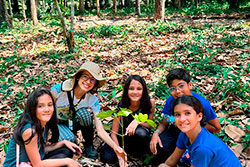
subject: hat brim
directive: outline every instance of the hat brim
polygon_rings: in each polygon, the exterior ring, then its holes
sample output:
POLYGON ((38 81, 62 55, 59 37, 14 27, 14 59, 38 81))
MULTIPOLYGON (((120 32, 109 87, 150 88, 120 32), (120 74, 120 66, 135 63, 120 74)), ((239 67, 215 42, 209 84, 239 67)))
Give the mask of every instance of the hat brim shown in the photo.
POLYGON ((97 87, 99 88, 103 86, 105 84, 106 80, 106 79, 101 76, 100 76, 94 72, 88 69, 82 68, 84 69, 80 69, 73 74, 72 74, 70 79, 65 80, 62 84, 62 90, 67 91, 71 91, 73 89, 75 82, 75 78, 76 74, 85 70, 89 72, 97 81, 99 81, 98 85, 97 87))

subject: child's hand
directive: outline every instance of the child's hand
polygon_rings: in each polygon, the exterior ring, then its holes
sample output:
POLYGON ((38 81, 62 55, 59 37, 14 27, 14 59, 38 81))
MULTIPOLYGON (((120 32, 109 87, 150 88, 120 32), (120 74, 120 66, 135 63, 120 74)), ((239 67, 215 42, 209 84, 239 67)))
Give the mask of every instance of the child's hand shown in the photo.
POLYGON ((139 123, 135 120, 133 120, 126 129, 126 131, 125 135, 132 136, 130 135, 134 135, 136 129, 139 123))
POLYGON ((127 163, 127 155, 123 149, 121 147, 117 146, 114 148, 114 150, 118 158, 118 160, 120 167, 127 167, 128 166, 127 163))
POLYGON ((157 132, 155 132, 152 137, 152 138, 150 142, 150 148, 151 152, 155 155, 157 154, 157 145, 159 142, 159 146, 162 147, 163 147, 161 140, 157 132))
POLYGON ((80 147, 76 145, 76 144, 66 140, 64 140, 64 145, 74 152, 75 154, 80 155, 81 155, 82 151, 80 147))

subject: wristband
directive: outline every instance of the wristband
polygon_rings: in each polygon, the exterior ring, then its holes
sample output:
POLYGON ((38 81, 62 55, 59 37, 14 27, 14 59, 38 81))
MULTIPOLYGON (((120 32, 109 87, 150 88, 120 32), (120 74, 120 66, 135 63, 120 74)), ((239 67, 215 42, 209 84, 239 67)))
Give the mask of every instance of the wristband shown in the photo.
POLYGON ((157 134, 160 135, 161 133, 161 132, 158 128, 155 132, 159 133, 157 134))

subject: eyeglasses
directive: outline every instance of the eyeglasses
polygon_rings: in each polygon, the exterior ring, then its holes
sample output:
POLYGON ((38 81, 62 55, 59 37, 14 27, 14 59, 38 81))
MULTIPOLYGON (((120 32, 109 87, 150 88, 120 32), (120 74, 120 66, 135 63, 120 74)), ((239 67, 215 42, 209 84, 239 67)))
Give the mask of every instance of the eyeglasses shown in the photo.
POLYGON ((86 81, 90 80, 91 85, 92 84, 95 84, 96 80, 97 79, 92 78, 85 74, 84 74, 80 77, 84 80, 82 81, 86 81))
POLYGON ((169 88, 169 91, 172 92, 177 92, 177 90, 181 91, 186 85, 185 84, 181 84, 176 87, 173 87, 169 88))

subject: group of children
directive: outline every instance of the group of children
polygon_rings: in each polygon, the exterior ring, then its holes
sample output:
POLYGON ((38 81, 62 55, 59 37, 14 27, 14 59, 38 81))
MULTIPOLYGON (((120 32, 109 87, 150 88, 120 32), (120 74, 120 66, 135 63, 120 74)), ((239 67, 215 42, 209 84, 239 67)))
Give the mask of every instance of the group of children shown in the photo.
MULTIPOLYGON (((94 159, 98 159, 98 153, 93 146, 94 136, 94 124, 98 135, 105 143, 100 150, 100 160, 105 163, 112 164, 118 163, 122 167, 127 166, 127 154, 137 157, 141 157, 144 153, 150 153, 154 154, 151 163, 160 167, 169 166, 183 165, 182 161, 179 160, 185 158, 190 161, 185 162, 185 166, 198 167, 226 167, 240 167, 241 163, 224 142, 212 134, 214 132, 219 132, 221 127, 217 118, 208 100, 207 100, 197 93, 191 92, 192 86, 189 74, 186 70, 178 68, 170 71, 167 76, 167 82, 171 96, 166 101, 163 111, 163 117, 161 123, 157 128, 151 138, 151 126, 145 122, 140 124, 130 115, 127 117, 117 117, 113 119, 111 135, 104 130, 102 123, 96 116, 100 111, 100 106, 97 98, 94 94, 98 89, 104 85, 105 80, 101 75, 99 66, 95 63, 91 62, 85 62, 69 79, 52 87, 51 90, 43 89, 38 89, 32 92, 28 97, 24 112, 20 118, 9 144, 5 161, 3 165, 5 167, 19 166, 20 167, 32 167, 67 166, 71 167, 81 166, 81 164, 71 158, 75 154, 79 155, 82 153, 81 148, 74 143, 76 131, 80 130, 84 139, 84 149, 87 157, 94 159), (123 130, 125 133, 124 143, 125 148, 121 149, 122 139, 118 134, 123 130), (175 120, 169 119, 172 114, 175 120)), ((130 75, 126 81, 124 86, 122 98, 116 109, 127 108, 131 110, 133 115, 141 113, 148 115, 148 119, 154 120, 155 102, 153 98, 149 96, 148 89, 145 81, 140 75, 130 75)))

